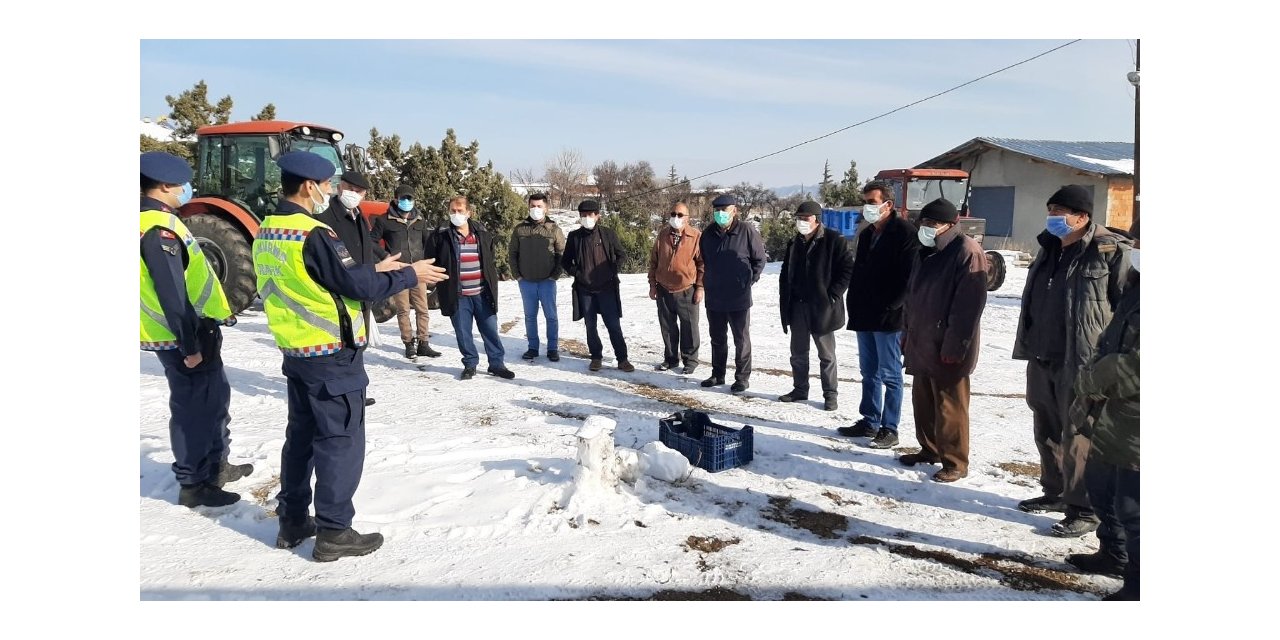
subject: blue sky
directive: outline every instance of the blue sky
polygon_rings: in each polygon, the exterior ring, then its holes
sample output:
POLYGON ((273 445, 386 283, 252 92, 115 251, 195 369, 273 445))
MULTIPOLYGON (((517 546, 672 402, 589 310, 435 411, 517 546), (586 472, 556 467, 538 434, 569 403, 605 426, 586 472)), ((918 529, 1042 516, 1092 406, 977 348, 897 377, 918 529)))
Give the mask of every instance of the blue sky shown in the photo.
MULTIPOLYGON (((165 99, 205 79, 213 101, 229 93, 235 101, 234 120, 247 119, 271 101, 280 117, 331 125, 347 133, 348 141, 364 144, 370 127, 433 146, 453 127, 463 143, 478 139, 482 155, 502 171, 539 168, 563 148, 579 149, 588 163, 648 160, 661 175, 672 165, 689 177, 711 172, 869 118, 1063 44, 1068 40, 680 40, 142 40, 140 48, 140 116, 167 114, 165 99)), ((864 180, 880 169, 913 166, 976 136, 1073 140, 1133 140, 1133 92, 1124 75, 1133 68, 1131 40, 1084 40, 1031 62, 907 110, 765 160, 697 181, 731 184, 746 180, 772 187, 820 181, 824 159, 838 176, 855 159, 864 180)))

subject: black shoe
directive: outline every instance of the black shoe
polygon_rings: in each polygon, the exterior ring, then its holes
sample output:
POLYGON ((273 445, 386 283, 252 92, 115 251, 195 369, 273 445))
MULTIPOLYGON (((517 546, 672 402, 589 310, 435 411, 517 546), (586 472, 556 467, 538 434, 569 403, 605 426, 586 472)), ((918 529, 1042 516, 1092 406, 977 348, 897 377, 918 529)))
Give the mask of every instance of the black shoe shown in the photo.
POLYGON ((378 549, 383 544, 383 537, 380 533, 360 534, 353 529, 349 528, 343 530, 329 529, 320 529, 317 534, 317 538, 313 552, 313 559, 319 562, 329 562, 334 561, 342 557, 367 555, 378 549))
POLYGON ((898 460, 902 465, 910 467, 919 464, 938 464, 939 460, 932 458, 925 457, 924 455, 918 453, 914 454, 905 454, 899 457, 898 460))
POLYGON ((473 378, 477 370, 473 367, 465 367, 460 376, 460 380, 469 380, 473 378))
POLYGON ((1066 558, 1066 562, 1086 573, 1105 575, 1122 578, 1127 563, 1119 560, 1113 555, 1105 551, 1100 550, 1091 554, 1069 554, 1066 558))
POLYGON ((623 360, 618 363, 618 369, 624 372, 635 372, 635 366, 627 360, 623 360))
POLYGON ((699 366, 695 363, 693 364, 686 364, 681 372, 686 375, 689 375, 694 373, 699 366))
POLYGON ((869 443, 869 447, 875 449, 888 449, 899 444, 899 439, 897 434, 893 431, 887 428, 881 427, 877 433, 874 439, 869 443))
POLYGON ((522 359, 527 360, 534 360, 538 355, 537 350, 533 349, 529 349, 521 355, 522 359))
POLYGON ((404 342, 405 346, 404 356, 411 361, 417 359, 417 349, 416 340, 404 342))
POLYGON ((1126 588, 1122 588, 1118 591, 1102 598, 1103 601, 1136 601, 1140 600, 1140 595, 1136 592, 1126 588))
POLYGON ((875 437, 878 432, 876 427, 871 425, 864 417, 848 427, 841 427, 837 429, 837 433, 844 436, 851 437, 875 437))
POLYGON ((678 362, 664 362, 659 364, 654 367, 656 371, 666 371, 675 368, 678 364, 678 362))
POLYGON ((211 484, 204 483, 193 485, 181 485, 178 501, 181 506, 192 508, 199 506, 216 507, 228 506, 241 500, 239 494, 225 491, 211 484))
POLYGON ((292 519, 280 518, 280 525, 276 545, 277 549, 290 549, 296 547, 307 539, 316 535, 317 530, 315 520, 311 515, 301 519, 292 519))
POLYGON ((223 463, 214 481, 214 486, 221 488, 226 484, 243 478, 251 474, 254 469, 252 464, 235 464, 223 463))
POLYGON ((434 358, 443 355, 439 352, 430 347, 429 342, 425 340, 419 340, 417 346, 416 353, 420 356, 425 356, 434 358))
POLYGON ((1042 496, 1025 500, 1019 502, 1018 507, 1021 511, 1032 513, 1055 512, 1065 512, 1066 506, 1060 497, 1042 496))
POLYGON ((601 370, 602 366, 602 360, 598 358, 591 358, 589 365, 589 370, 593 372, 601 370))
POLYGON ((1075 513, 1068 513, 1068 515, 1061 521, 1053 525, 1051 531, 1055 536, 1062 537, 1079 537, 1084 535, 1097 529, 1099 522, 1098 517, 1091 515, 1083 515, 1075 513))
POLYGON ((701 382, 700 385, 705 388, 722 385, 726 382, 723 377, 713 376, 701 382))
POLYGON ((785 403, 789 403, 798 401, 807 400, 808 396, 807 392, 803 392, 793 389, 793 390, 778 397, 778 401, 785 403))
POLYGON ((514 379, 515 374, 504 366, 502 367, 490 367, 486 370, 490 374, 505 379, 514 379))
POLYGON ((552 350, 547 351, 547 359, 552 362, 559 362, 560 358, 558 351, 552 350))
POLYGON ((732 384, 730 388, 732 393, 739 393, 743 392, 749 388, 749 383, 741 380, 737 380, 732 384))
POLYGON ((838 409, 838 404, 837 397, 834 393, 832 394, 824 395, 824 403, 823 407, 825 411, 834 411, 838 409))
POLYGON ((370 406, 376 403, 375 399, 371 397, 367 397, 364 401, 364 406, 370 406))

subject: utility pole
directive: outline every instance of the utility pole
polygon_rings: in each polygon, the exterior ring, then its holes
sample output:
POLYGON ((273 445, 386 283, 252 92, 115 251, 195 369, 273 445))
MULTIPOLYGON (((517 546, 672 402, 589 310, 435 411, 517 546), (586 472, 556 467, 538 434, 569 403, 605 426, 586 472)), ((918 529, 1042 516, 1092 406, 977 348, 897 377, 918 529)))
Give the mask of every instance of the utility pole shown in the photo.
POLYGON ((1136 41, 1135 70, 1128 74, 1128 79, 1135 89, 1135 133, 1133 190, 1134 194, 1133 211, 1133 225, 1138 224, 1140 212, 1140 38, 1136 41))

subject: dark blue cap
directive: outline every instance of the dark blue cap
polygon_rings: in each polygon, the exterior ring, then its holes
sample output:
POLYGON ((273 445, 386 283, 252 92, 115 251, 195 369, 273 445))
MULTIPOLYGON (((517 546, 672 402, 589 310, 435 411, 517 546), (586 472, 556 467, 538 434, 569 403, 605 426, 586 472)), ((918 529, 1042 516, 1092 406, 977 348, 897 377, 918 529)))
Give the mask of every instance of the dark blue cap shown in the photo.
POLYGON ((711 206, 719 208, 738 205, 736 198, 730 194, 723 194, 714 199, 711 206))
POLYGON ((167 184, 181 185, 190 182, 193 174, 192 169, 186 161, 179 157, 169 153, 157 151, 140 154, 140 170, 142 176, 160 183, 167 184))
POLYGON ((276 160, 283 173, 290 174, 305 179, 319 182, 329 180, 336 172, 336 168, 332 163, 321 156, 307 151, 291 151, 283 154, 276 160))

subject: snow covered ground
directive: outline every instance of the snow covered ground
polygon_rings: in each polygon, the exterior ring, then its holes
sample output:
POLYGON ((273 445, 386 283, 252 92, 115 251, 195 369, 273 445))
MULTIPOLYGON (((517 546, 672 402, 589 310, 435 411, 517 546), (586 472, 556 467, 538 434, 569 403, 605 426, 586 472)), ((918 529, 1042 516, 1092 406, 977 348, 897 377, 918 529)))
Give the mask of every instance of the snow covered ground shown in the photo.
MULTIPOLYGON (((561 362, 521 361, 526 345, 517 283, 500 283, 499 319, 513 381, 482 375, 464 383, 451 325, 436 310, 431 313, 432 343, 444 356, 420 359, 425 370, 405 360, 394 320, 379 326, 384 344, 365 355, 375 404, 367 411, 368 454, 356 504, 355 529, 382 532, 387 542, 373 555, 321 564, 311 561, 312 540, 288 552, 273 548, 278 525, 273 511, 287 410, 281 360, 258 305, 225 332, 224 358, 232 388, 232 460, 253 462, 255 473, 227 487, 244 498, 231 508, 194 511, 178 506, 167 433, 167 385, 155 356, 140 352, 140 595, 141 599, 371 599, 520 600, 669 597, 878 600, 1089 600, 1119 588, 1118 580, 1075 573, 1062 560, 1066 554, 1096 549, 1096 538, 1060 539, 1044 534, 1055 518, 1017 511, 1017 501, 1037 494, 1038 457, 1031 438, 1031 415, 1023 397, 1025 364, 1010 359, 1026 268, 1012 268, 1002 289, 988 294, 979 367, 972 378, 970 475, 955 484, 936 484, 928 477, 937 467, 903 468, 894 457, 916 446, 908 392, 898 451, 874 451, 833 431, 856 420, 859 392, 855 335, 838 332, 841 409, 822 412, 820 400, 784 405, 775 398, 791 388, 788 343, 778 324, 778 263, 773 263, 755 288, 753 386, 742 396, 697 385, 711 370, 707 363, 690 376, 654 371, 663 349, 644 274, 623 276, 624 330, 636 372, 617 371, 606 338, 604 371, 588 372, 583 324, 570 321, 569 280, 559 282, 561 362), (706 410, 722 425, 755 427, 755 459, 747 466, 714 474, 697 469, 683 482, 669 483, 647 477, 609 492, 575 492, 576 432, 590 415, 616 420, 615 443, 637 449, 658 438, 657 420, 685 406, 706 410)), ((701 356, 708 363, 711 350, 704 320, 701 356)))

